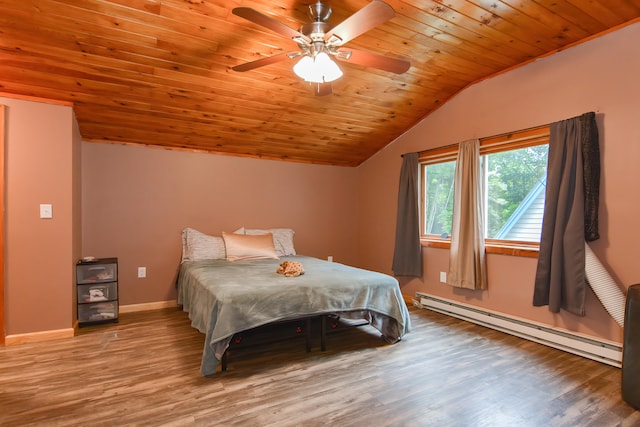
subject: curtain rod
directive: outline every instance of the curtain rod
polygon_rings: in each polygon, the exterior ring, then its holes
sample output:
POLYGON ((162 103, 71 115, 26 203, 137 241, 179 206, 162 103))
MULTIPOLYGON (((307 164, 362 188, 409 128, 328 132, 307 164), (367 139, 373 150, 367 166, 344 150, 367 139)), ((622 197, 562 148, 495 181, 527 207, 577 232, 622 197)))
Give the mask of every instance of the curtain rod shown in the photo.
MULTIPOLYGON (((485 137, 478 138, 480 141, 488 139, 500 137, 515 133, 525 132, 550 126, 550 124, 546 124, 542 125, 539 125, 514 131, 505 132, 503 133, 485 137)), ((459 143, 453 143, 443 146, 441 146, 423 150, 418 153, 419 155, 424 152, 432 150, 446 150, 446 149, 459 147, 459 143)), ((410 153, 405 153, 408 154, 410 153)))
MULTIPOLYGON (((487 139, 499 137, 518 132, 524 132, 537 129, 546 127, 551 125, 553 123, 546 123, 548 124, 539 125, 514 131, 505 132, 503 133, 485 137, 477 138, 481 141, 487 139)), ((436 147, 424 150, 417 152, 418 155, 423 152, 431 150, 442 149, 447 149, 457 147, 459 146, 459 143, 455 143, 447 145, 436 147)), ((597 114, 598 111, 591 111, 577 116, 575 117, 579 117, 586 114, 597 114)), ((407 154, 412 154, 410 153, 406 153, 401 155, 402 158, 407 154)))

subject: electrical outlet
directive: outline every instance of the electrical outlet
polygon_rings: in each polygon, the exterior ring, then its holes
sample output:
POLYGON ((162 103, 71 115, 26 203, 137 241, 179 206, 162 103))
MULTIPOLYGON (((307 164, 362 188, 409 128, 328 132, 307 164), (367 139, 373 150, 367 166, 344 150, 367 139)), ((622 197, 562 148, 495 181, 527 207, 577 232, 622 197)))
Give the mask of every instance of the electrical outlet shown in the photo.
POLYGON ((138 278, 146 278, 146 267, 138 267, 138 278))
POLYGON ((45 219, 49 219, 53 217, 52 214, 52 205, 50 204, 40 204, 40 218, 45 219))
POLYGON ((442 283, 446 283, 446 279, 447 273, 445 272, 440 272, 440 282, 442 283))
POLYGON ((327 258, 327 259, 329 262, 333 262, 333 256, 329 255, 327 258))

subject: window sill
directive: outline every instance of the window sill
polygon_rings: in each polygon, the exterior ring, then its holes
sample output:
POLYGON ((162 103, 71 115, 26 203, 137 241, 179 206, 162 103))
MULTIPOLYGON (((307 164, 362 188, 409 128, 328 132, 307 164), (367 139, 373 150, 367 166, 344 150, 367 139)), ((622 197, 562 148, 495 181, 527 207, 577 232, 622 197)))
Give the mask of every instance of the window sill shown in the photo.
MULTIPOLYGON (((514 256, 525 257, 532 257, 537 258, 539 251, 539 243, 523 242, 512 242, 498 241, 487 239, 485 242, 485 249, 487 254, 494 254, 514 256)), ((434 238, 421 238, 421 247, 429 247, 445 249, 450 249, 450 239, 434 238)))

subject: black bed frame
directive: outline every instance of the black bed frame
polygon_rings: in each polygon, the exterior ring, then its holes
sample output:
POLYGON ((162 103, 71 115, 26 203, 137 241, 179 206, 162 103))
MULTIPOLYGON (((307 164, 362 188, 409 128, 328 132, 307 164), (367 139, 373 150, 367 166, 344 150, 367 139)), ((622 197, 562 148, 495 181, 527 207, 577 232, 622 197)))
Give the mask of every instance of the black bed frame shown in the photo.
POLYGON ((369 324, 365 321, 344 323, 337 314, 324 314, 315 316, 280 321, 254 328, 234 334, 227 349, 223 355, 221 362, 221 368, 222 372, 227 371, 230 354, 236 350, 243 348, 247 348, 298 338, 304 337, 306 351, 310 352, 312 348, 313 334, 314 329, 319 329, 320 341, 320 351, 326 351, 326 335, 345 326, 361 326, 369 324))

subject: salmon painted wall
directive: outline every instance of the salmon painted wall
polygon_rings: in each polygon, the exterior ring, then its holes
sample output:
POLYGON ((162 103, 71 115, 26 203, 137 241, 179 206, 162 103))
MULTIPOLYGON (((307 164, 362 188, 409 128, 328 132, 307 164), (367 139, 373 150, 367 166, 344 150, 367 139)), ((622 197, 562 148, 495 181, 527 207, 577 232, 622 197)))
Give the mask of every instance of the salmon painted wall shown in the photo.
MULTIPOLYGON (((469 87, 360 167, 360 230, 358 238, 362 266, 391 273, 396 217, 397 186, 402 154, 457 143, 475 137, 484 137, 567 119, 591 111, 596 112, 599 127, 602 167, 600 217, 600 240, 591 244, 592 249, 616 281, 625 288, 640 281, 640 264, 637 258, 640 235, 637 218, 640 205, 637 195, 640 170, 637 163, 640 158, 640 85, 637 80, 640 73, 640 24, 635 24, 469 87)), ((500 255, 488 255, 489 290, 485 291, 470 291, 458 289, 439 283, 439 272, 448 270, 448 250, 423 247, 424 277, 412 280, 402 279, 402 291, 407 296, 420 291, 564 328, 620 342, 622 338, 622 330, 605 311, 590 291, 587 300, 587 316, 583 318, 566 313, 551 314, 546 307, 532 307, 533 285, 537 259, 531 259, 500 255)))
POLYGON ((124 305, 176 300, 174 284, 181 254, 181 229, 191 227, 211 235, 220 235, 222 231, 233 231, 242 226, 249 228, 293 228, 296 232, 294 242, 298 253, 323 258, 332 255, 336 261, 350 264, 357 260, 356 236, 358 209, 355 202, 357 169, 244 158, 131 146, 95 143, 84 143, 82 152, 83 174, 83 256, 119 257, 120 304, 124 305), (137 279, 138 266, 147 266, 147 279, 137 279))
POLYGON ((5 248, 5 315, 7 336, 41 331, 72 329, 74 318, 74 293, 75 261, 80 251, 79 185, 80 173, 80 137, 71 107, 41 102, 36 102, 0 97, 0 103, 7 105, 7 122, 5 152, 6 169, 5 184, 6 197, 5 248), (43 203, 53 204, 53 219, 39 219, 39 205, 43 203))

